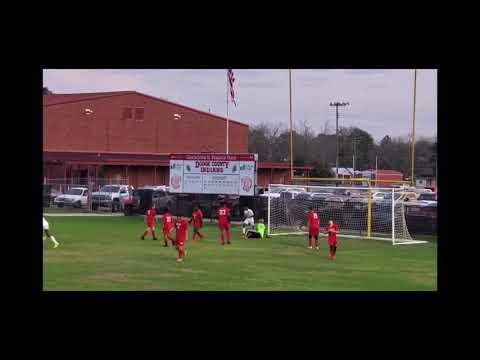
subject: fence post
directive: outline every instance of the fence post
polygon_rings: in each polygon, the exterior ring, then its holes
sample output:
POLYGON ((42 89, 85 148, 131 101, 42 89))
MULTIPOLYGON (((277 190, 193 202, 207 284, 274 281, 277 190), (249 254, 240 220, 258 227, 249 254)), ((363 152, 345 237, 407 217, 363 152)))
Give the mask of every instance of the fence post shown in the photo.
POLYGON ((87 191, 88 196, 87 201, 88 211, 91 212, 92 212, 92 197, 93 183, 89 178, 88 189, 88 193, 87 191))

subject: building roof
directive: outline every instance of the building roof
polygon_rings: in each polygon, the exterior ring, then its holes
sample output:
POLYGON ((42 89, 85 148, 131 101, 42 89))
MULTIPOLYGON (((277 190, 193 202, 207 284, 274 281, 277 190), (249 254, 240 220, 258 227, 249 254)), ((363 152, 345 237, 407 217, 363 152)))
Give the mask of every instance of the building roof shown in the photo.
MULTIPOLYGON (((149 153, 127 152, 88 151, 54 150, 43 150, 43 158, 44 162, 52 162, 57 161, 71 163, 114 165, 132 165, 165 166, 169 166, 170 154, 164 153, 149 153)), ((289 169, 291 164, 280 162, 258 162, 258 168, 263 169, 289 169)), ((312 166, 294 166, 294 170, 311 170, 312 166)))
POLYGON ((43 106, 49 106, 67 103, 96 99, 135 93, 132 91, 118 91, 114 92, 108 92, 86 93, 59 94, 52 94, 43 96, 43 106))
MULTIPOLYGON (((290 169, 290 163, 284 162, 258 162, 258 168, 262 168, 281 169, 290 169)), ((293 169, 298 170, 311 170, 314 168, 311 166, 293 166, 293 169)))
MULTIPOLYGON (((221 116, 216 115, 212 113, 196 109, 164 99, 141 93, 134 91, 119 91, 115 92, 109 92, 87 93, 58 94, 43 95, 43 106, 46 107, 70 103, 111 97, 116 96, 120 96, 136 94, 142 96, 161 102, 184 108, 185 109, 208 115, 226 121, 227 119, 221 116)), ((249 125, 232 119, 228 119, 231 122, 247 127, 249 125)))

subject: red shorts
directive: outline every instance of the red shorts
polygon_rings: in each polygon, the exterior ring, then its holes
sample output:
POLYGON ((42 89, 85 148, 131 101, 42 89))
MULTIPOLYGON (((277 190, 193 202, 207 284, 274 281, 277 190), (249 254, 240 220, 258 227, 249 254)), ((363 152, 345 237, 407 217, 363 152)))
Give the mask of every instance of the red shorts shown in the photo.
POLYGON ((154 229, 154 223, 152 222, 153 223, 147 222, 147 227, 152 229, 153 231, 154 229))
POLYGON ((163 234, 166 235, 170 233, 174 228, 172 227, 168 228, 163 228, 163 234))
POLYGON ((330 239, 329 237, 328 242, 328 244, 331 245, 335 245, 337 244, 337 240, 336 238, 334 239, 330 239))
POLYGON ((319 233, 319 229, 317 228, 318 229, 313 228, 315 229, 309 229, 309 236, 317 236, 318 238, 319 233))
POLYGON ((185 246, 184 245, 184 241, 182 240, 180 241, 176 241, 176 244, 175 245, 179 247, 185 246))
POLYGON ((193 227, 196 231, 197 230, 201 229, 202 225, 200 224, 194 224, 193 227))
POLYGON ((221 229, 229 230, 230 226, 230 224, 226 223, 220 223, 219 226, 220 229, 223 230, 221 229))

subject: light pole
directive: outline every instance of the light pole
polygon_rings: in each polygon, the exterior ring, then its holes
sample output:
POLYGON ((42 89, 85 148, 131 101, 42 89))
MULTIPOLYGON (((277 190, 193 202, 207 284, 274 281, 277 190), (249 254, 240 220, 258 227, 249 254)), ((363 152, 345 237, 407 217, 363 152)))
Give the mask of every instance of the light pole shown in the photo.
POLYGON ((416 89, 417 73, 417 69, 415 69, 414 72, 414 77, 413 108, 413 114, 412 135, 412 142, 411 167, 412 165, 411 172, 411 180, 412 186, 415 186, 414 172, 415 166, 415 160, 414 156, 415 150, 415 120, 416 100, 416 89))
POLYGON ((338 131, 338 116, 339 118, 338 107, 340 106, 344 106, 351 105, 347 102, 336 102, 332 103, 331 101, 330 106, 335 106, 336 108, 336 178, 338 178, 339 157, 339 150, 338 131))

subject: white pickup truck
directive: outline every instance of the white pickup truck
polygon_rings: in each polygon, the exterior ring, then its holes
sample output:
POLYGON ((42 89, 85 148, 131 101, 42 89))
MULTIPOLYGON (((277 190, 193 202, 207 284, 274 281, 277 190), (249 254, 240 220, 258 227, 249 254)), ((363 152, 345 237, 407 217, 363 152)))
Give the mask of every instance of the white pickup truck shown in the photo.
POLYGON ((92 210, 96 210, 101 207, 111 208, 112 212, 121 211, 123 201, 131 196, 134 188, 132 186, 123 184, 119 185, 115 184, 116 185, 105 185, 100 188, 100 191, 92 193, 92 210))
POLYGON ((58 196, 54 199, 54 205, 59 207, 70 206, 77 208, 79 208, 87 205, 88 199, 88 187, 72 187, 65 193, 58 196))

